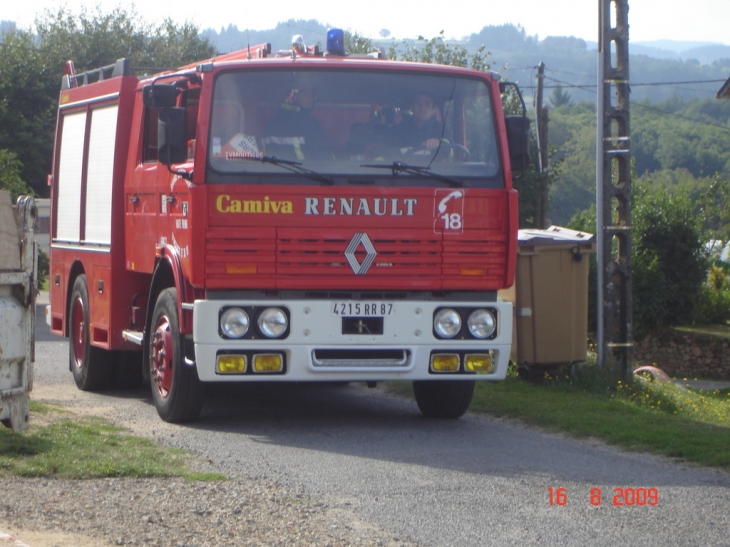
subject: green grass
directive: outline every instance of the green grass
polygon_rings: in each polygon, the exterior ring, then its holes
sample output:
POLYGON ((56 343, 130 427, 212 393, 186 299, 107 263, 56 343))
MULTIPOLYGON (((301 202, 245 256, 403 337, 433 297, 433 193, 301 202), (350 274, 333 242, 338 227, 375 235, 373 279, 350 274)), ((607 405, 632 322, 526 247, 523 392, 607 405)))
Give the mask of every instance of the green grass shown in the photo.
POLYGON ((721 337, 730 339, 730 325, 711 324, 713 325, 702 325, 688 326, 674 327, 675 331, 690 333, 700 335, 705 335, 721 337))
MULTIPOLYGON (((670 384, 658 384, 642 380, 622 382, 600 375, 594 367, 586 367, 578 377, 548 377, 537 383, 524 381, 512 374, 503 382, 478 382, 470 410, 515 420, 555 432, 563 432, 579 438, 595 438, 629 450, 647 452, 721 468, 730 471, 730 390, 703 392, 689 390, 670 384)), ((403 393, 403 384, 392 384, 392 389, 403 393)))
POLYGON ((0 475, 14 475, 26 477, 53 477, 79 479, 122 477, 136 478, 149 477, 182 477, 189 480, 224 480, 220 474, 200 473, 191 468, 193 457, 181 450, 162 448, 147 439, 131 436, 126 430, 115 426, 105 419, 94 417, 79 417, 59 408, 31 403, 31 424, 38 420, 44 425, 31 425, 26 432, 16 433, 0 427, 0 475))

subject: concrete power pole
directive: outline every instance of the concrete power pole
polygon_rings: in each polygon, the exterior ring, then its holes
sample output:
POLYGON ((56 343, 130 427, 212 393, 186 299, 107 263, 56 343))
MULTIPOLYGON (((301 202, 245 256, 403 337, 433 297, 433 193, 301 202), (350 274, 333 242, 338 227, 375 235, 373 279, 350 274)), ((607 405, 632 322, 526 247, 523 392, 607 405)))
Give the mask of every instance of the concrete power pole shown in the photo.
POLYGON ((599 0, 598 81, 596 171, 598 290, 597 308, 598 364, 603 367, 611 367, 624 376, 629 374, 629 360, 633 343, 632 328, 631 238, 631 207, 629 97, 628 0, 599 0))

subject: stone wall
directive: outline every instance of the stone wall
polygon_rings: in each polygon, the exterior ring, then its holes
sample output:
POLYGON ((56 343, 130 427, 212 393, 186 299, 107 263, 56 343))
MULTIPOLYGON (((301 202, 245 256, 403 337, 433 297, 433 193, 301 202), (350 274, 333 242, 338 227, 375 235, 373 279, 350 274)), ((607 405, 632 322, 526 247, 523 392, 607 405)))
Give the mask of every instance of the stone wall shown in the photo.
POLYGON ((633 359, 637 365, 653 365, 663 370, 671 376, 680 377, 725 380, 730 380, 730 340, 724 338, 680 332, 671 331, 657 335, 649 335, 635 345, 633 352, 633 359))

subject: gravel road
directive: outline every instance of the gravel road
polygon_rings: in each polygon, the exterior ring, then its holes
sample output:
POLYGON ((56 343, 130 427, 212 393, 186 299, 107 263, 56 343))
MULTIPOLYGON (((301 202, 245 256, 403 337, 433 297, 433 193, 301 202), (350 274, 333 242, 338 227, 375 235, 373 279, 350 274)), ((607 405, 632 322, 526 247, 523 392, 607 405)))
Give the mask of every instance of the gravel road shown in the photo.
POLYGON ((104 545, 100 538, 117 545, 367 545, 441 547, 521 545, 599 546, 632 545, 730 545, 730 475, 611 448, 595 441, 581 441, 544 433, 502 420, 468 414, 458 421, 432 421, 421 417, 414 403, 359 384, 335 387, 306 385, 249 387, 218 389, 209 396, 198 423, 178 427, 159 420, 146 390, 92 394, 76 391, 66 365, 67 346, 63 341, 38 343, 35 399, 62 403, 78 412, 98 414, 167 446, 184 448, 199 456, 205 469, 225 473, 231 480, 221 483, 188 483, 178 480, 118 480, 73 482, 45 480, 2 479, 0 487, 5 494, 0 502, 0 530, 9 531, 3 526, 80 534, 98 543, 29 543, 32 547, 104 545), (636 496, 656 488, 659 504, 636 503, 636 496), (567 504, 549 502, 549 489, 565 488, 567 504), (632 505, 614 506, 619 487, 632 505), (598 488, 601 492, 600 505, 590 503, 598 488))

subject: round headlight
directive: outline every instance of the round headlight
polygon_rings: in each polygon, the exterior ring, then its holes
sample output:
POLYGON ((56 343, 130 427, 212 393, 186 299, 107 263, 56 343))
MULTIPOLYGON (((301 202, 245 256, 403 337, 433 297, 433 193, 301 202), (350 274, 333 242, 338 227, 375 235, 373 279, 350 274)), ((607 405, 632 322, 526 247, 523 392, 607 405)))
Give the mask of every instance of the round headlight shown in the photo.
POLYGON ((452 338, 458 334, 461 329, 462 320, 457 311, 453 309, 442 309, 434 316, 434 329, 438 336, 445 338, 452 338))
POLYGON ((286 331, 288 324, 288 320, 286 315, 282 309, 273 307, 275 308, 268 308, 261 312, 258 319, 258 325, 262 334, 270 338, 275 338, 280 336, 286 331))
POLYGON ((229 338, 240 338, 245 335, 249 328, 250 322, 249 317, 243 309, 234 307, 225 310, 221 316, 220 321, 220 327, 222 332, 229 338))
POLYGON ((472 312, 468 320, 468 327, 471 334, 476 338, 485 339, 491 336, 494 332, 496 328, 496 320, 494 315, 491 311, 484 309, 479 309, 472 312))

